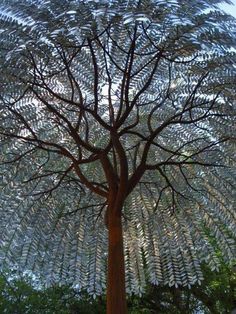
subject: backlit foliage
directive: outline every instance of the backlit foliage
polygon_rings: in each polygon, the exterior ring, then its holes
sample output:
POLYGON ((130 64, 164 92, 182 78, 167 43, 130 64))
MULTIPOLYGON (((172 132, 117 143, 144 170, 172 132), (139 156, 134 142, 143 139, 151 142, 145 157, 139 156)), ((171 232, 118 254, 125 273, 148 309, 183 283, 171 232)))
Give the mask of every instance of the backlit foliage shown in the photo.
POLYGON ((219 262, 209 238, 214 236, 227 261, 234 258, 235 220, 235 112, 235 69, 235 19, 216 8, 219 1, 186 0, 92 1, 0 0, 0 132, 1 140, 0 261, 2 265, 9 263, 40 274, 49 285, 55 282, 73 283, 93 294, 99 294, 104 290, 106 279, 107 231, 104 221, 110 184, 106 173, 111 166, 117 186, 125 179, 123 217, 127 291, 141 294, 147 282, 188 286, 203 280, 199 262, 204 261, 213 269, 218 269, 219 262), (127 170, 127 177, 121 173, 127 170))

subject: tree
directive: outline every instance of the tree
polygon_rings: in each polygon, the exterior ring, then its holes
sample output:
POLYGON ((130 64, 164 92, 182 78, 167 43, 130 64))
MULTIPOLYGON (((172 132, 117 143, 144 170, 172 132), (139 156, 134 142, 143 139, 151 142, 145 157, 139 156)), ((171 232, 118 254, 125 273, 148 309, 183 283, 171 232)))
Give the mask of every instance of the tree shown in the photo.
POLYGON ((22 278, 7 277, 1 274, 0 281, 0 307, 1 313, 24 314, 43 313, 47 314, 54 313, 65 314, 69 313, 69 304, 67 304, 67 296, 70 292, 70 297, 72 293, 67 287, 52 287, 44 291, 38 290, 32 286, 30 281, 22 278))
POLYGON ((50 314, 54 313, 63 314, 93 314, 91 313, 101 314, 105 313, 105 301, 94 300, 92 297, 85 293, 77 293, 76 290, 69 286, 54 285, 46 289, 35 284, 35 278, 33 279, 24 275, 20 277, 14 275, 14 272, 5 272, 0 275, 0 309, 1 313, 22 314, 43 314, 41 313, 50 314))
MULTIPOLYGON (((207 265, 201 265, 204 277, 204 279, 201 285, 193 285, 190 289, 186 287, 170 287, 161 285, 157 286, 149 284, 145 292, 141 297, 133 295, 128 298, 128 309, 130 314, 172 313, 176 314, 201 312, 205 314, 212 313, 231 313, 235 307, 236 279, 236 275, 232 268, 225 264, 220 256, 221 263, 219 272, 211 271, 207 265)), ((1 274, 0 279, 0 309, 1 313, 22 313, 26 314, 37 313, 81 314, 101 314, 105 313, 105 300, 104 295, 94 299, 85 292, 79 292, 70 286, 60 286, 57 284, 47 289, 39 286, 35 279, 24 276, 20 277, 14 275, 14 272, 6 272, 1 274)))
POLYGON ((186 287, 177 287, 159 286, 149 285, 145 293, 141 298, 133 297, 132 303, 133 305, 133 310, 139 313, 138 309, 142 309, 140 312, 147 310, 143 313, 159 313, 163 314, 166 313, 170 314, 193 313, 200 312, 205 314, 212 313, 232 313, 232 311, 235 307, 235 295, 236 279, 235 272, 227 265, 222 260, 220 267, 219 272, 211 271, 207 265, 203 263, 202 268, 204 279, 200 285, 193 285, 190 289, 186 287))
POLYGON ((29 0, 25 1, 3 0, 1 19, 1 116, 0 125, 2 160, 1 232, 2 246, 2 259, 42 274, 49 283, 73 281, 93 294, 100 294, 105 286, 107 253, 107 313, 126 313, 125 286, 127 292, 142 293, 146 279, 154 284, 189 285, 202 280, 200 261, 205 260, 213 269, 218 267, 218 261, 208 237, 214 235, 227 260, 232 260, 235 231, 235 155, 235 42, 235 19, 216 8, 219 1, 150 1, 65 1, 29 0))

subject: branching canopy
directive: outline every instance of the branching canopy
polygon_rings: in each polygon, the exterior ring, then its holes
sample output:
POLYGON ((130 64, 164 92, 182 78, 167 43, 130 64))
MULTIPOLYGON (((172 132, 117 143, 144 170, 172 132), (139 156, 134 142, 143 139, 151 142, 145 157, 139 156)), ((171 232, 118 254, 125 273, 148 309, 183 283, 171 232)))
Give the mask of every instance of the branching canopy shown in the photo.
POLYGON ((235 20, 217 8, 218 1, 137 0, 90 1, 2 0, 0 22, 0 86, 1 184, 2 188, 0 214, 0 263, 10 262, 42 274, 48 284, 56 281, 77 283, 91 293, 101 293, 105 285, 107 238, 105 225, 107 205, 111 189, 122 196, 127 291, 141 293, 147 280, 155 284, 188 285, 201 281, 200 261, 206 260, 213 270, 218 268, 218 260, 210 239, 215 237, 227 260, 234 258, 235 220, 235 156, 236 122, 235 89, 236 83, 235 20))

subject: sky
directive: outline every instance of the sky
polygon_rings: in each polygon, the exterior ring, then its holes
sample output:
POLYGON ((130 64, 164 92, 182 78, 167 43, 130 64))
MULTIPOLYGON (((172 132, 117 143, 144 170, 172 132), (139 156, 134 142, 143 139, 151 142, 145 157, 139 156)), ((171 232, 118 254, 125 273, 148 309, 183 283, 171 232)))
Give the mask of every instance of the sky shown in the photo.
POLYGON ((234 16, 235 18, 236 16, 236 0, 231 0, 233 4, 234 5, 231 5, 223 4, 219 6, 228 13, 234 16))

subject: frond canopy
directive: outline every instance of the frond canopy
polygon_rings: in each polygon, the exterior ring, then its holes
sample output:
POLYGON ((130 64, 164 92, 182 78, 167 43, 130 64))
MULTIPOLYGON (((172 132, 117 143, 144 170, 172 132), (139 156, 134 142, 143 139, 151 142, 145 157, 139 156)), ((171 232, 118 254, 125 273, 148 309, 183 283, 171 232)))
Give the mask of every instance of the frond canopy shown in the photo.
POLYGON ((0 6, 0 86, 1 185, 0 210, 0 262, 2 266, 8 263, 40 274, 48 284, 58 281, 77 285, 93 294, 102 293, 106 283, 107 235, 104 223, 109 182, 104 164, 104 155, 108 165, 112 166, 117 186, 122 181, 122 159, 127 161, 127 190, 123 210, 123 217, 127 292, 142 293, 147 280, 155 284, 191 285, 202 280, 200 261, 205 261, 214 269, 218 269, 217 249, 223 251, 226 260, 233 260, 235 256, 236 217, 235 210, 235 181, 236 87, 235 19, 218 9, 219 1, 163 1, 159 0, 125 1, 118 0, 88 1, 2 0, 0 6), (116 135, 123 154, 118 155, 116 135))

